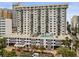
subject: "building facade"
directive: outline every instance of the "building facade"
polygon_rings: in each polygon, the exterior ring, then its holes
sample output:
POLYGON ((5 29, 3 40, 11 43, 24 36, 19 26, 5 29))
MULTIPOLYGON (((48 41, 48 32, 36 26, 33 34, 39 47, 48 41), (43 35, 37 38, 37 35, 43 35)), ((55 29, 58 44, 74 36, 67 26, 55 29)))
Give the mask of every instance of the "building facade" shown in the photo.
POLYGON ((10 35, 12 32, 12 19, 8 19, 1 17, 0 18, 0 36, 10 35))
POLYGON ((7 18, 8 19, 12 19, 12 10, 10 9, 3 8, 5 9, 1 8, 0 9, 0 17, 7 18))
POLYGON ((13 3, 12 8, 12 16, 13 20, 12 21, 12 27, 15 28, 16 28, 16 14, 15 9, 17 6, 21 6, 20 3, 13 3))
POLYGON ((55 38, 49 37, 45 38, 47 37, 28 37, 25 35, 9 35, 4 37, 7 37, 7 45, 10 46, 20 47, 31 48, 34 46, 42 47, 40 46, 42 46, 48 49, 54 49, 54 47, 58 47, 61 46, 62 42, 63 39, 64 41, 64 38, 59 38, 53 37, 55 38))
MULTIPOLYGON (((28 47, 28 48, 31 48, 32 46, 44 46, 45 48, 51 49, 51 48, 54 48, 56 46, 56 47, 61 46, 62 43, 62 40, 64 40, 65 37, 63 36, 62 35, 66 35, 66 31, 67 31, 67 26, 66 26, 66 9, 68 8, 68 5, 67 4, 61 4, 61 5, 31 6, 31 7, 27 7, 27 6, 21 6, 22 5, 16 4, 16 5, 13 5, 13 16, 12 17, 13 17, 12 23, 8 21, 6 21, 4 20, 5 23, 8 23, 5 25, 5 29, 7 28, 7 30, 4 30, 8 32, 5 32, 5 33, 9 32, 8 35, 3 36, 7 38, 7 43, 8 45, 12 45, 13 44, 13 46, 15 46, 15 47, 28 47), (12 35, 12 33, 10 31, 12 31, 13 28, 12 27, 16 27, 17 28, 16 30, 17 30, 17 35, 12 35), (60 36, 61 35, 62 37, 59 38, 58 36, 60 36), (10 25, 14 25, 12 27, 10 25), (11 35, 9 35, 11 33, 11 35), (64 37, 63 39, 62 37, 64 37), (11 27, 9 28, 9 27, 11 27), (19 35, 19 34, 21 34, 19 35), (11 24, 10 24, 11 23, 11 24), (11 28, 12 28, 12 29, 11 28)), ((3 27, 2 25, 0 25, 1 26, 3 27)), ((2 19, 3 20, 3 19, 2 19)), ((3 22, 3 21, 2 22, 3 22)), ((0 27, 1 28, 1 27, 0 27)))
POLYGON ((73 28, 73 30, 77 29, 79 25, 79 16, 73 16, 71 20, 71 25, 72 23, 71 28, 73 28))
POLYGON ((68 7, 68 5, 64 4, 60 5, 54 5, 40 6, 35 6, 29 7, 17 6, 16 9, 15 7, 16 13, 17 18, 16 16, 17 24, 17 33, 20 34, 25 34, 29 36, 34 35, 35 36, 40 35, 38 34, 45 35, 47 33, 57 36, 60 35, 65 35, 66 33, 66 27, 67 29, 66 22, 66 10, 68 7))

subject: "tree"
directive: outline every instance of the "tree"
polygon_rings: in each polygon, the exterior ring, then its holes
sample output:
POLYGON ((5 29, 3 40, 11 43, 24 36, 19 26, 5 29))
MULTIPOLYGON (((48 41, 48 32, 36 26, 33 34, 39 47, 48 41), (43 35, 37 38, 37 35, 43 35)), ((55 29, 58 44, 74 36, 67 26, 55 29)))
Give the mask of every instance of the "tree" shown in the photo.
POLYGON ((78 24, 77 33, 79 33, 79 26, 78 24))
POLYGON ((3 48, 7 47, 6 46, 6 38, 2 37, 0 37, 0 49, 3 48))
POLYGON ((0 36, 0 56, 3 56, 3 52, 5 47, 6 47, 6 38, 0 36))
POLYGON ((60 55, 64 57, 76 57, 76 52, 74 50, 70 50, 70 49, 65 47, 61 47, 57 49, 57 55, 60 55))
POLYGON ((74 43, 75 50, 78 49, 79 45, 79 41, 77 40, 75 40, 75 45, 74 43))
POLYGON ((0 56, 3 56, 3 53, 4 49, 0 49, 0 56))
POLYGON ((71 32, 71 28, 70 28, 71 26, 68 21, 67 24, 67 29, 70 34, 71 32))
POLYGON ((5 49, 3 52, 3 56, 6 57, 13 57, 17 56, 15 51, 7 52, 5 49))
POLYGON ((66 47, 70 48, 70 47, 72 40, 67 37, 65 38, 66 40, 61 41, 63 42, 62 45, 64 45, 66 47))
POLYGON ((3 49, 0 49, 0 56, 5 57, 12 57, 17 56, 15 51, 7 51, 3 49))
POLYGON ((32 56, 32 52, 24 52, 22 51, 20 55, 22 57, 31 57, 32 56))
POLYGON ((10 57, 14 57, 17 56, 15 51, 11 51, 9 54, 10 57))
POLYGON ((74 45, 76 53, 78 52, 79 44, 79 40, 75 40, 75 44, 74 45))

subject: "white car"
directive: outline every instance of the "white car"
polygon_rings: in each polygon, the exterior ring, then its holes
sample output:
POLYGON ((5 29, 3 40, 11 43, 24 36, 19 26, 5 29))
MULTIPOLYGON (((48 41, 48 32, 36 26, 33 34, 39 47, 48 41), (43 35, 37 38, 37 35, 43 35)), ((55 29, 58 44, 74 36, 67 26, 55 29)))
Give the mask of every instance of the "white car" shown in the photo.
POLYGON ((39 57, 39 53, 33 53, 32 57, 39 57))

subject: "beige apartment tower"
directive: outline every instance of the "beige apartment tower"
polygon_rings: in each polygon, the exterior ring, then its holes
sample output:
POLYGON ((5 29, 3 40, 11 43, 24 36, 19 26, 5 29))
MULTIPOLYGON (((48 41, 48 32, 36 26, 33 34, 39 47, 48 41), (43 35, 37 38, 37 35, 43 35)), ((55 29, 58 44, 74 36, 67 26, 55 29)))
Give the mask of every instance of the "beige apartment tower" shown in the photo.
POLYGON ((55 4, 57 5, 53 5, 39 6, 34 6, 30 7, 18 6, 15 8, 16 13, 17 27, 16 25, 17 29, 17 33, 20 34, 25 34, 30 36, 45 35, 47 34, 45 33, 48 33, 56 36, 61 35, 65 35, 66 33, 66 27, 67 29, 66 24, 66 10, 68 7, 68 5, 66 4, 59 4, 61 5, 55 4))

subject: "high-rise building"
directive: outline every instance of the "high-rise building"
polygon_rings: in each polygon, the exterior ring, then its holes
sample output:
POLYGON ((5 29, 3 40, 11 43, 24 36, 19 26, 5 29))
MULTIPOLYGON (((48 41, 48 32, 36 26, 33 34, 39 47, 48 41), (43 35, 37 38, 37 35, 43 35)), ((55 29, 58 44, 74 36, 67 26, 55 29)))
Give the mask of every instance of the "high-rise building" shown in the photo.
POLYGON ((21 5, 18 3, 14 3, 12 6, 13 13, 12 14, 13 22, 12 20, 13 24, 13 27, 16 27, 16 14, 15 9, 18 5, 19 6, 21 5))
POLYGON ((0 18, 0 36, 10 35, 12 32, 12 19, 8 19, 1 17, 0 18))
POLYGON ((63 4, 59 5, 54 5, 40 6, 36 6, 28 7, 18 6, 15 8, 16 12, 17 27, 17 33, 20 34, 25 34, 31 36, 29 35, 34 35, 37 34, 35 35, 41 34, 42 35, 46 35, 46 33, 47 33, 58 36, 59 35, 65 35, 66 33, 67 28, 66 23, 66 10, 68 7, 68 5, 66 4, 63 4))
POLYGON ((73 16, 71 20, 71 25, 72 23, 71 27, 73 28, 73 30, 77 29, 77 28, 79 25, 79 16, 73 16))
POLYGON ((12 19, 12 10, 10 9, 3 8, 5 9, 0 8, 0 17, 7 18, 8 19, 12 19))
POLYGON ((12 8, 12 32, 15 33, 16 33, 16 27, 17 23, 16 16, 17 18, 15 9, 17 6, 21 6, 21 4, 20 3, 13 3, 12 8))

